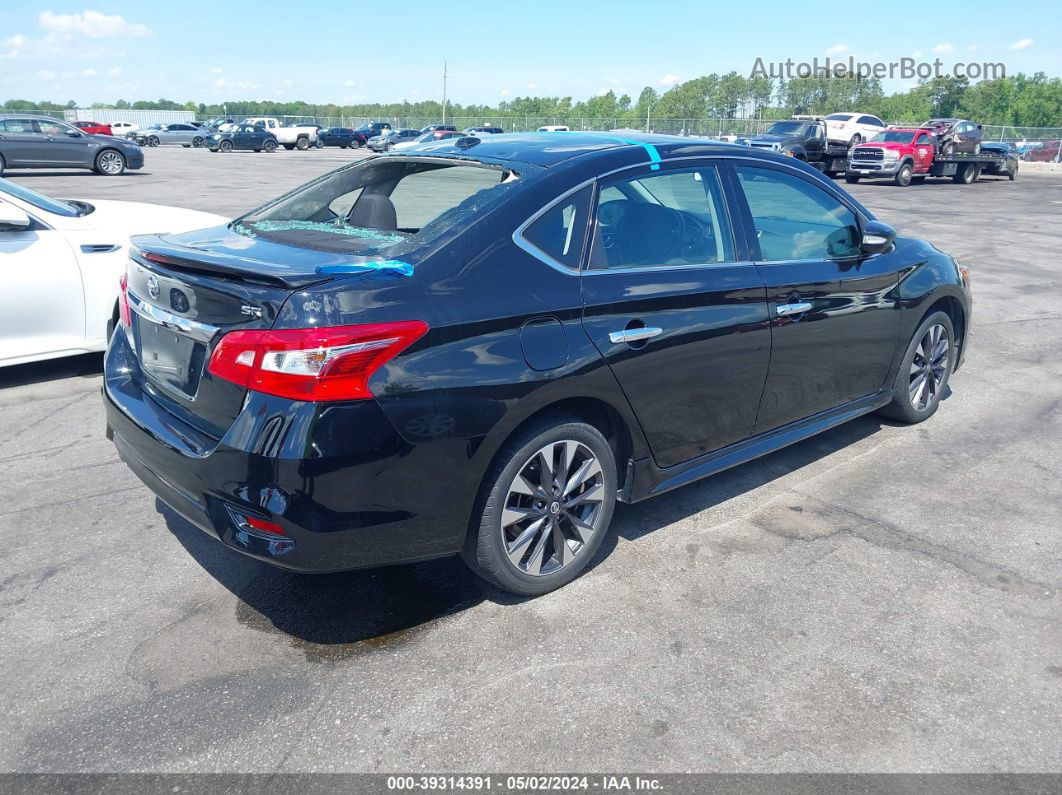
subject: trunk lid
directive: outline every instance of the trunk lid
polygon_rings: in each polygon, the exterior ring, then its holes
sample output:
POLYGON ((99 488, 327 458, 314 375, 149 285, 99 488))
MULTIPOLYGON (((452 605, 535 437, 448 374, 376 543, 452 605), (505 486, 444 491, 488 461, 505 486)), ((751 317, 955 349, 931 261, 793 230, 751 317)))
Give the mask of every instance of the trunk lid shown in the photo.
POLYGON ((141 369, 134 377, 151 397, 166 410, 209 436, 220 440, 238 416, 247 393, 245 388, 206 372, 210 357, 219 339, 228 331, 272 328, 284 302, 300 287, 329 280, 315 271, 328 254, 306 252, 230 233, 225 228, 168 236, 138 236, 133 239, 134 246, 127 276, 132 325, 128 335, 141 369), (304 253, 312 254, 313 266, 301 260, 304 253), (209 245, 209 252, 198 248, 209 245))

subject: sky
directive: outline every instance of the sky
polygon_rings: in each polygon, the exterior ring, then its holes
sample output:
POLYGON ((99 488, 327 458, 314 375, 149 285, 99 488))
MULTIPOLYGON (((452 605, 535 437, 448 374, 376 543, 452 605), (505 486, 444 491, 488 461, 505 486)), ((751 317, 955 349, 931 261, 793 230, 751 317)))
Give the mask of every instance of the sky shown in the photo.
MULTIPOLYGON (((646 84, 662 92, 678 82, 714 72, 750 75, 757 57, 769 62, 853 57, 869 63, 940 58, 946 71, 956 62, 1003 62, 1008 74, 1041 72, 1062 77, 1062 1, 1042 0, 1020 3, 907 0, 836 6, 836 14, 813 14, 823 4, 770 0, 748 3, 594 1, 416 0, 383 3, 163 0, 131 2, 68 2, 0 0, 0 101, 12 98, 80 103, 162 98, 210 103, 240 99, 272 99, 344 104, 441 99, 443 62, 448 63, 450 101, 491 105, 514 96, 572 96, 577 100, 610 90, 635 97, 646 84)), ((898 78, 884 81, 888 91, 904 90, 916 83, 898 78)))

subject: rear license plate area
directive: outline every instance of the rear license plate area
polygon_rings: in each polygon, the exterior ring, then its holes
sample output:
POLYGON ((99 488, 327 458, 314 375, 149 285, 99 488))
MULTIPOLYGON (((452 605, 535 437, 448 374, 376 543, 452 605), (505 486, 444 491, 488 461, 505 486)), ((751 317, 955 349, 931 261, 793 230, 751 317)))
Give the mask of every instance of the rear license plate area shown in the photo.
POLYGON ((171 391, 187 397, 194 397, 198 388, 206 347, 186 335, 138 316, 137 321, 139 344, 139 357, 142 368, 152 380, 171 391))

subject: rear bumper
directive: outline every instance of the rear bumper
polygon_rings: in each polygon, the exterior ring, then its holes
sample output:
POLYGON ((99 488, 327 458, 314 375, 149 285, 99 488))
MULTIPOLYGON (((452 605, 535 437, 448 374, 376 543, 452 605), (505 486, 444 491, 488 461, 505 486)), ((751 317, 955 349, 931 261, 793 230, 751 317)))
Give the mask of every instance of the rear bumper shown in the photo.
POLYGON ((108 434, 126 465, 170 508, 232 549, 280 567, 307 572, 337 571, 438 557, 457 552, 464 540, 471 504, 461 479, 460 443, 411 445, 401 438, 375 401, 370 400, 324 406, 250 394, 242 411, 223 440, 212 440, 165 410, 139 383, 139 369, 122 334, 116 333, 106 354, 103 392, 108 434), (285 536, 256 532, 241 518, 254 517, 280 526, 285 536))

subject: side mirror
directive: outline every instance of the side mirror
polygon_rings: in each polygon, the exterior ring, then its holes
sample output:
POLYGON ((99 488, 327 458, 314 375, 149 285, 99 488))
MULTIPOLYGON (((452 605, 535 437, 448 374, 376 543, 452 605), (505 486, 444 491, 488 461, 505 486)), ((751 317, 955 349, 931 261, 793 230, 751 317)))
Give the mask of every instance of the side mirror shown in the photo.
POLYGON ((0 201, 0 231, 18 231, 28 229, 32 224, 31 218, 21 209, 7 202, 0 201))
POLYGON ((78 138, 82 137, 82 133, 75 130, 65 130, 65 135, 72 138, 78 138))
POLYGON ((874 254, 886 252, 894 245, 896 234, 895 229, 889 225, 879 221, 874 220, 867 223, 863 231, 861 248, 864 254, 874 254))

